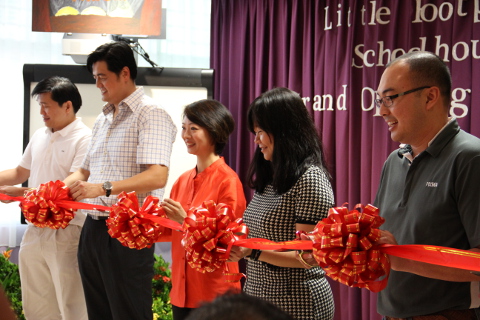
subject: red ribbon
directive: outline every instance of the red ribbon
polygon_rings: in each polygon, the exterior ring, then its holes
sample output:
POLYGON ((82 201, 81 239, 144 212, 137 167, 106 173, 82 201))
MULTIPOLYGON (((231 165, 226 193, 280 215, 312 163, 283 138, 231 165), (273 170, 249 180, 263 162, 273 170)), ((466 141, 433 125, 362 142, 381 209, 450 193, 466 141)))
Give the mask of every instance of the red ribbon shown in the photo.
POLYGON ((283 251, 294 250, 313 250, 313 245, 312 241, 306 240, 295 240, 280 242, 275 242, 267 239, 261 238, 250 238, 246 239, 240 239, 235 241, 233 245, 243 247, 254 249, 283 251))
POLYGON ((390 268, 390 264, 387 254, 374 244, 380 237, 380 232, 378 228, 385 220, 378 215, 378 209, 368 204, 361 213, 358 209, 350 211, 344 207, 337 207, 329 209, 329 215, 317 224, 313 232, 313 254, 318 263, 325 271, 328 276, 335 280, 352 287, 366 288, 376 293, 386 287, 390 268), (382 280, 376 280, 382 277, 382 280))
POLYGON ((201 208, 191 208, 183 226, 167 218, 159 204, 158 198, 150 196, 145 199, 144 205, 140 208, 134 192, 120 194, 118 203, 111 207, 75 202, 68 195, 68 188, 60 181, 50 181, 26 193, 25 197, 12 197, 0 193, 0 201, 18 201, 27 220, 39 227, 64 228, 68 225, 77 209, 109 211, 109 233, 126 246, 138 249, 151 246, 157 239, 161 231, 161 226, 180 231, 185 228, 183 241, 189 253, 189 264, 201 272, 208 272, 225 265, 226 281, 238 281, 242 275, 229 273, 225 263, 228 258, 232 245, 265 250, 312 250, 316 259, 330 277, 349 286, 365 288, 377 292, 385 287, 390 269, 387 254, 427 263, 480 272, 480 254, 473 251, 426 245, 373 245, 380 235, 378 228, 383 222, 375 206, 367 205, 362 212, 355 210, 349 211, 344 206, 330 209, 329 216, 318 223, 313 233, 315 241, 305 240, 296 240, 281 242, 274 242, 267 239, 255 238, 246 239, 248 229, 241 219, 235 219, 229 206, 222 204, 215 205, 214 201, 206 201, 201 208))
MULTIPOLYGON (((237 240, 247 238, 248 230, 241 217, 236 219, 230 206, 223 204, 216 205, 213 201, 205 201, 201 207, 190 209, 187 216, 184 221, 183 227, 185 232, 182 240, 182 244, 186 251, 186 257, 187 261, 191 267, 202 273, 211 272, 219 268, 224 268, 226 262, 229 257, 232 246, 237 240)), ((229 277, 229 281, 237 281, 242 275, 230 273, 228 271, 224 274, 229 277)))
POLYGON ((384 244, 380 246, 380 250, 385 253, 390 255, 417 261, 443 266, 467 270, 480 272, 480 254, 477 252, 466 250, 455 249, 446 247, 426 245, 396 245, 384 244))
POLYGON ((54 229, 65 228, 74 217, 74 209, 70 208, 66 208, 58 205, 58 201, 66 200, 71 202, 71 198, 69 195, 69 190, 62 181, 57 180, 56 182, 51 181, 40 185, 37 189, 33 189, 27 192, 20 205, 25 219, 40 228, 48 227, 54 229))
POLYGON ((163 218, 167 220, 164 210, 160 205, 158 198, 151 196, 147 196, 142 207, 139 209, 138 199, 135 192, 127 193, 123 192, 118 195, 118 202, 112 206, 109 217, 106 221, 109 235, 118 240, 125 246, 130 248, 139 250, 148 247, 149 249, 155 241, 159 237, 163 230, 162 226, 158 223, 152 221, 152 218, 163 218))
POLYGON ((480 254, 476 252, 437 246, 425 245, 392 245, 388 244, 374 245, 374 242, 378 240, 380 232, 378 228, 385 220, 378 215, 378 208, 368 204, 360 213, 361 206, 356 206, 360 209, 350 211, 344 207, 338 207, 330 209, 328 217, 317 224, 315 230, 311 233, 314 237, 314 241, 306 240, 297 240, 281 242, 274 242, 267 239, 253 238, 235 241, 235 245, 254 249, 273 250, 313 250, 314 256, 317 261, 325 270, 328 276, 348 286, 365 288, 375 292, 381 291, 386 285, 390 269, 390 265, 386 255, 390 255, 422 262, 438 265, 474 271, 480 271, 480 254), (377 280, 383 276, 383 280, 377 280))

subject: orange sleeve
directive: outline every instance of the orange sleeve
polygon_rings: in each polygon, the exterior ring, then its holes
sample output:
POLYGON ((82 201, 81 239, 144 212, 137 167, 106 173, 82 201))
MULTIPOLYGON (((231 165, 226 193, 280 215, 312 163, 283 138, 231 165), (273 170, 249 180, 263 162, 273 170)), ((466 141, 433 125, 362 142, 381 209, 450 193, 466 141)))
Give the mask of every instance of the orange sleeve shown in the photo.
POLYGON ((231 206, 234 211, 234 215, 238 218, 242 217, 244 212, 246 208, 246 201, 242 185, 237 177, 232 177, 232 178, 222 181, 219 193, 218 199, 218 203, 223 203, 231 206))

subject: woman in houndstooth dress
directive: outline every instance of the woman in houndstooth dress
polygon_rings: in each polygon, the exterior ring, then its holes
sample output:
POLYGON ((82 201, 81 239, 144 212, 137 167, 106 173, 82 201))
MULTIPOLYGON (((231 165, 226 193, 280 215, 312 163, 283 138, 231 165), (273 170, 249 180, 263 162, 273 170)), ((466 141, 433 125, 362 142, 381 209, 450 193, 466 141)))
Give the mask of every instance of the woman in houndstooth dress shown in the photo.
MULTIPOLYGON (((249 229, 249 238, 264 238, 277 242, 295 239, 297 230, 309 232, 313 230, 317 222, 326 217, 329 209, 334 203, 333 194, 326 167, 321 142, 313 122, 298 94, 286 88, 275 88, 263 94, 252 103, 248 112, 248 120, 249 130, 255 134, 255 142, 258 146, 250 166, 248 184, 255 189, 255 193, 244 214, 244 220, 249 229)), ((297 259, 294 252, 281 252, 232 247, 231 260, 236 261, 244 257, 247 258, 247 278, 244 289, 246 293, 272 302, 297 319, 317 319, 328 320, 333 319, 334 305, 331 289, 321 268, 310 266, 297 259)))

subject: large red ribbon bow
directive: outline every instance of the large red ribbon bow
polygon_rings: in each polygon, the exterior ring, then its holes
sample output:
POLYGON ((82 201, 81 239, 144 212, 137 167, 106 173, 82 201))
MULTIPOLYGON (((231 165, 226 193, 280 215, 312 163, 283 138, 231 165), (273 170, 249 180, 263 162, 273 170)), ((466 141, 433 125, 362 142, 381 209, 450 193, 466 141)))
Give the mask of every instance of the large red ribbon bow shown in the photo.
POLYGON ((152 218, 167 218, 163 208, 160 206, 158 198, 151 196, 147 196, 142 207, 140 209, 135 192, 127 193, 123 192, 118 195, 118 201, 112 206, 109 217, 106 221, 109 235, 113 238, 118 239, 123 245, 133 249, 142 249, 151 246, 163 231, 163 227, 158 223, 152 221, 152 218))
POLYGON ((325 271, 328 276, 341 283, 354 287, 366 288, 374 292, 380 291, 386 286, 390 268, 390 264, 387 254, 382 252, 379 247, 374 244, 380 237, 379 226, 384 223, 384 219, 378 215, 378 209, 371 205, 367 205, 362 212, 358 209, 350 211, 344 207, 337 207, 329 209, 329 215, 317 224, 313 233, 313 254, 318 263, 325 271), (381 281, 377 279, 385 276, 381 281))
POLYGON ((69 194, 69 190, 62 181, 57 180, 56 182, 50 181, 41 185, 36 189, 29 190, 25 195, 20 205, 25 219, 34 225, 41 228, 47 227, 54 229, 65 228, 74 217, 74 209, 59 205, 60 202, 72 200, 69 194))
POLYGON ((223 204, 216 205, 214 201, 205 201, 201 207, 190 209, 183 225, 184 233, 182 244, 186 251, 186 257, 190 266, 200 272, 211 272, 219 268, 223 268, 226 262, 229 257, 231 248, 236 240, 246 238, 248 230, 241 217, 236 219, 230 206, 223 204))

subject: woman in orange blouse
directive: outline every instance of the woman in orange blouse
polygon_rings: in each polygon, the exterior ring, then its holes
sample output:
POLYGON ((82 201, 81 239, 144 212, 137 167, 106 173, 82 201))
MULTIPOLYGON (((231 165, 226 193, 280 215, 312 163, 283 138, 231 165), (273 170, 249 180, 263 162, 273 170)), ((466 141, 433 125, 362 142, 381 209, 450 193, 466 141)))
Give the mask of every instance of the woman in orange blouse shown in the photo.
MULTIPOLYGON (((185 107, 182 125, 182 137, 190 154, 196 155, 197 159, 196 167, 183 173, 174 184, 171 191, 170 198, 163 199, 162 206, 170 219, 182 223, 189 209, 193 207, 199 207, 204 201, 213 200, 216 204, 223 203, 231 206, 237 219, 242 216, 246 206, 246 202, 242 185, 236 173, 225 163, 224 158, 220 156, 234 128, 234 120, 228 109, 216 100, 200 100, 185 107)), ((162 236, 167 242, 171 234, 172 248, 172 289, 170 293, 174 320, 183 320, 192 309, 198 307, 203 301, 211 301, 219 295, 233 288, 240 290, 240 283, 226 282, 221 269, 211 272, 202 273, 191 268, 188 264, 185 257, 185 251, 181 244, 182 232, 167 230, 162 236)), ((229 263, 229 272, 239 272, 238 263, 229 263)))

